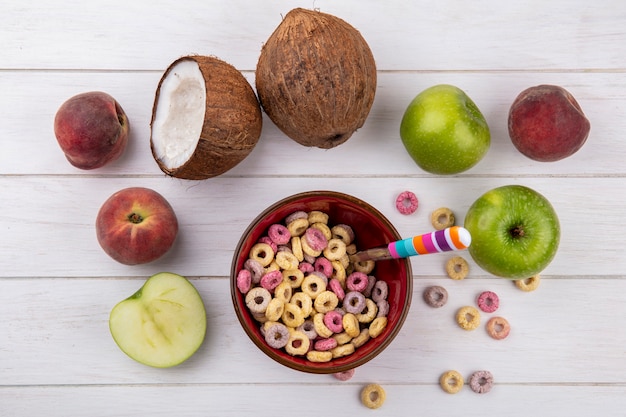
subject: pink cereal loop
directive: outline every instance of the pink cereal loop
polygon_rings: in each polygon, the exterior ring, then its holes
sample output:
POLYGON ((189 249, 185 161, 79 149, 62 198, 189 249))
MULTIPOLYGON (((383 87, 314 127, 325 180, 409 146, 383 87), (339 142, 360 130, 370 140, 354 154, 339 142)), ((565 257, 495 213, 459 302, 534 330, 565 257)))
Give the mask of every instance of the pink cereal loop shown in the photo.
POLYGON ((369 282, 368 277, 365 273, 361 272, 352 272, 347 278, 346 282, 347 288, 351 291, 356 291, 363 292, 367 287, 369 282))
POLYGON ((271 292, 281 283, 283 279, 282 272, 279 270, 273 270, 263 275, 260 281, 260 285, 267 290, 271 292))
POLYGON ((314 271, 315 269, 313 265, 311 263, 307 262, 301 262, 298 267, 299 270, 306 274, 306 273, 310 273, 314 271))
POLYGON ((321 257, 317 258, 314 264, 314 271, 323 273, 326 277, 330 277, 332 275, 333 271, 333 267, 331 261, 324 257, 321 257))
POLYGON ((401 214, 408 215, 413 213, 417 210, 418 206, 418 200, 416 196, 413 192, 409 191, 405 191, 400 193, 396 199, 396 208, 401 214))
POLYGON ((314 349, 318 351, 327 351, 337 347, 337 343, 336 339, 332 338, 324 338, 326 339, 321 339, 317 340, 314 344, 314 349))
POLYGON ((260 238, 259 238, 258 242, 267 244, 271 247, 275 254, 277 252, 278 248, 276 243, 268 236, 264 236, 260 238))
POLYGON ((355 372, 355 368, 349 370, 336 373, 333 374, 334 377, 340 381, 345 381, 349 380, 354 376, 355 372))
POLYGON ((316 251, 321 251, 327 247, 328 241, 321 230, 316 228, 310 227, 306 231, 304 237, 311 248, 316 251))
POLYGON ((334 292, 338 299, 341 301, 343 300, 345 296, 345 292, 342 286, 340 281, 336 278, 334 278, 329 281, 328 287, 329 286, 330 291, 334 292))
POLYGON ((245 269, 241 269, 237 275, 236 281, 237 287, 241 293, 246 293, 250 290, 252 282, 252 276, 249 270, 245 269))
POLYGON ((493 292, 489 291, 484 291, 478 296, 477 303, 479 308, 484 312, 491 313, 496 311, 499 307, 499 298, 497 294, 493 292))
POLYGON ((343 316, 338 312, 333 310, 324 314, 323 321, 326 327, 334 333, 341 333, 343 330, 343 316))
POLYGON ((280 245, 284 245, 290 242, 291 238, 291 234, 288 228, 283 225, 279 224, 272 224, 268 230, 268 236, 275 244, 280 245))

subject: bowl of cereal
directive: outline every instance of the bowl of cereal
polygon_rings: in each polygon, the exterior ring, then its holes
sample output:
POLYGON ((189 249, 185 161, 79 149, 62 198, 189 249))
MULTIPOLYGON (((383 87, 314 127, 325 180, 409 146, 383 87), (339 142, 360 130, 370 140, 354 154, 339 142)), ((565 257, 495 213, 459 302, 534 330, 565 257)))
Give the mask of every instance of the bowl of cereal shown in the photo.
POLYGON ((242 235, 235 250, 231 267, 231 295, 236 314, 246 334, 257 347, 272 359, 285 366, 308 373, 327 374, 347 371, 367 363, 388 347, 400 330, 409 311, 412 293, 412 270, 408 259, 393 259, 381 261, 351 261, 350 255, 362 250, 385 246, 390 242, 400 240, 401 236, 387 218, 371 205, 353 196, 333 191, 309 191, 287 197, 269 206, 252 221, 242 235))

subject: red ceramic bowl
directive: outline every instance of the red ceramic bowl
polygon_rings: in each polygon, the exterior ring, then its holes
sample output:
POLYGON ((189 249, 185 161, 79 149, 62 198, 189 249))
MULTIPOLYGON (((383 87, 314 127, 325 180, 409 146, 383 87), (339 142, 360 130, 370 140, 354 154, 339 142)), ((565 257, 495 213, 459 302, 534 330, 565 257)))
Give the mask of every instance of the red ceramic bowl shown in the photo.
POLYGON ((254 344, 268 356, 279 363, 293 369, 309 373, 326 374, 345 371, 360 366, 373 359, 385 349, 399 332, 408 313, 412 294, 412 272, 410 262, 405 259, 378 261, 372 274, 379 279, 387 282, 389 290, 388 300, 389 304, 388 323, 382 334, 376 338, 372 338, 352 354, 323 363, 311 362, 303 356, 292 356, 282 349, 276 349, 269 346, 260 332, 261 324, 254 319, 245 304, 245 295, 238 290, 236 283, 236 276, 243 266, 253 245, 263 236, 267 234, 268 227, 275 223, 284 223, 284 219, 291 213, 301 210, 306 211, 318 210, 329 214, 329 225, 342 223, 351 226, 354 230, 357 249, 361 250, 384 246, 392 241, 401 240, 400 236, 392 224, 377 210, 367 203, 349 195, 330 191, 312 191, 293 195, 275 203, 263 211, 248 227, 243 234, 236 248, 231 268, 231 294, 236 314, 244 330, 254 344))

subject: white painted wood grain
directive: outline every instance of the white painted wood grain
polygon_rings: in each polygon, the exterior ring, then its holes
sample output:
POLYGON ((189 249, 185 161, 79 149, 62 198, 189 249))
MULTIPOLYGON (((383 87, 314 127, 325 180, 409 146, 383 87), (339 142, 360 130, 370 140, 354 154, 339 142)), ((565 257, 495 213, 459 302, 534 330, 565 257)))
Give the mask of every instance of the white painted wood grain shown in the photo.
MULTIPOLYGON (((622 255, 622 237, 616 230, 626 205, 626 184, 622 178, 581 178, 571 177, 545 178, 372 178, 365 180, 361 178, 225 178, 193 184, 168 178, 51 177, 0 177, 0 186, 12 202, 0 215, 5 226, 0 243, 0 255, 6 264, 0 273, 4 277, 42 276, 65 277, 100 276, 144 276, 165 268, 188 276, 228 276, 235 248, 244 230, 261 211, 280 199, 299 192, 317 190, 331 190, 351 194, 369 203, 389 218, 401 235, 407 237, 431 231, 430 212, 445 205, 455 211, 461 225, 468 208, 481 194, 494 187, 514 183, 528 186, 544 194, 553 204, 562 225, 562 238, 557 256, 544 272, 549 275, 584 276, 624 275, 626 260, 622 255), (130 186, 141 186, 154 189, 171 202, 179 220, 179 236, 171 251, 162 258, 148 265, 124 266, 110 259, 99 246, 95 234, 94 224, 99 208, 110 195, 119 190, 130 186), (404 189, 413 190, 421 202, 420 208, 411 216, 401 215, 395 208, 395 197, 404 189)), ((415 276, 443 274, 443 255, 434 254, 412 259, 415 276)), ((488 276, 478 268, 472 268, 476 276, 488 276)))
POLYGON ((230 415, 320 415, 319 402, 333 404, 333 415, 370 413, 359 403, 358 392, 368 382, 381 382, 389 396, 379 415, 481 416, 487 413, 511 416, 623 416, 626 405, 626 296, 622 222, 626 214, 625 164, 626 98, 626 5, 618 0, 500 2, 447 0, 428 5, 422 2, 241 0, 163 1, 20 2, 11 0, 0 3, 0 203, 0 417, 63 416, 230 415), (359 369, 351 382, 341 384, 329 376, 303 374, 275 364, 250 343, 233 315, 228 278, 233 251, 242 231, 261 210, 283 197, 300 191, 327 189, 345 192, 367 201, 385 214, 405 237, 430 229, 428 217, 433 209, 447 205, 462 219, 470 204, 485 190, 509 183, 529 185, 547 196, 558 211, 563 231, 560 249, 536 293, 522 293, 508 281, 489 276, 471 261, 470 277, 458 282, 444 277, 445 254, 412 259, 414 290, 411 311, 401 332, 385 352, 359 369), (366 124, 348 142, 333 150, 306 149, 286 138, 267 118, 257 147, 241 164, 220 177, 198 182, 169 179, 158 169, 149 151, 149 125, 155 89, 163 70, 175 59, 188 53, 213 54, 235 65, 253 85, 259 50, 284 15, 293 7, 317 8, 343 18, 359 29, 372 48, 379 69, 377 97, 366 124), (152 369, 132 361, 117 348, 108 332, 108 315, 114 304, 134 292, 149 275, 165 269, 188 276, 198 288, 207 307, 209 327, 206 342, 188 362, 171 369, 152 369), (421 171, 404 151, 398 133, 400 119, 409 101, 422 89, 438 83, 451 83, 467 91, 486 116, 492 132, 492 148, 474 169, 453 177, 434 176, 421 171), (110 260, 98 246, 93 225, 98 208, 109 195, 123 187, 140 185, 156 189, 172 203, 181 223, 180 236, 171 253, 150 265, 127 267, 110 260), (575 156, 556 163, 536 163, 516 152, 508 139, 505 121, 510 103, 521 90, 540 83, 560 84, 574 94, 593 125, 589 140, 575 156), (131 141, 122 159, 96 171, 80 171, 67 164, 54 139, 52 121, 58 106, 72 95, 89 90, 105 90, 118 99, 131 119, 131 141), (496 290, 502 302, 499 312, 514 326, 509 339, 493 341, 481 329, 465 333, 453 321, 455 308, 473 303, 479 291, 496 290), (497 384, 489 395, 479 396, 466 389, 452 397, 436 386, 440 373, 453 368, 467 376, 477 368, 493 371, 497 384), (447 306, 436 311, 421 301, 421 291, 430 284, 445 285, 451 296, 447 306), (402 217, 392 205, 396 194, 409 188, 421 199, 418 213, 402 217))
POLYGON ((125 417, 131 415, 145 415, 148 409, 153 416, 169 416, 192 417, 202 415, 236 417, 249 414, 262 416, 293 415, 296 408, 299 415, 319 415, 324 412, 339 415, 366 415, 407 416, 423 415, 438 416, 461 415, 471 417, 480 417, 488 413, 499 415, 527 415, 583 417, 600 413, 608 417, 621 417, 626 403, 625 389, 621 387, 586 386, 544 386, 510 385, 497 386, 487 396, 475 394, 467 388, 453 396, 444 393, 434 385, 410 385, 401 384, 385 385, 387 399, 381 409, 369 410, 360 404, 359 396, 362 386, 369 381, 339 384, 322 376, 316 384, 269 384, 141 386, 103 386, 11 388, 4 390, 8 399, 4 402, 7 417, 39 415, 41 409, 38 404, 47 403, 46 415, 52 417, 81 417, 87 414, 108 417, 125 417), (301 398, 297 405, 274 399, 278 394, 284 398, 301 398), (321 400, 326 405, 317 407, 311 405, 321 400))
MULTIPOLYGON (((626 332, 618 331, 626 314, 623 295, 626 291, 626 280, 613 278, 582 279, 559 277, 545 278, 536 292, 524 293, 507 280, 468 278, 462 282, 440 277, 423 277, 415 280, 411 308, 402 330, 386 351, 357 370, 359 376, 353 382, 370 380, 389 385, 402 384, 422 385, 437 384, 439 375, 449 368, 468 376, 477 369, 489 369, 502 385, 570 385, 623 384, 626 332), (501 305, 497 313, 481 315, 483 325, 492 316, 499 315, 511 322, 512 330, 508 339, 497 341, 490 338, 482 326, 471 332, 460 329, 455 322, 456 309, 474 304, 479 293, 489 289, 499 294, 501 305), (421 300, 423 289, 434 284, 445 286, 449 293, 449 302, 441 309, 432 309, 421 300)), ((234 315, 228 279, 223 278, 193 278, 191 282, 198 288, 206 306, 208 327, 206 339, 199 351, 188 361, 173 369, 155 369, 137 363, 124 355, 115 344, 108 331, 108 315, 115 304, 135 292, 145 279, 94 279, 55 279, 37 278, 0 281, 4 290, 0 296, 4 316, 0 326, 0 361, 3 365, 2 385, 32 385, 189 384, 314 384, 325 380, 317 375, 304 374, 279 365, 267 357, 250 342, 234 315)))
POLYGON ((262 45, 288 11, 295 7, 316 8, 344 19, 360 31, 370 45, 380 70, 437 70, 552 69, 619 69, 625 66, 626 59, 621 48, 611 47, 626 44, 626 13, 620 0, 552 2, 533 0, 512 4, 495 0, 485 0, 471 3, 455 0, 425 4, 420 2, 343 1, 313 0, 296 2, 284 0, 266 1, 260 4, 244 0, 230 0, 227 4, 211 1, 191 1, 179 3, 173 1, 131 2, 117 0, 92 2, 87 6, 81 1, 67 0, 62 3, 40 2, 23 3, 12 1, 4 3, 0 39, 4 39, 1 60, 3 67, 17 69, 65 69, 164 70, 168 64, 179 56, 190 53, 211 54, 227 60, 241 70, 254 70, 262 45))
MULTIPOLYGON (((265 116, 262 134, 256 147, 244 161, 222 176, 383 176, 404 177, 431 176, 420 169, 406 153, 399 136, 400 121, 407 106, 414 96, 429 86, 441 83, 453 84, 465 90, 484 113, 491 130, 492 146, 483 161, 460 176, 471 176, 622 175, 626 172, 623 157, 626 152, 626 141, 612 140, 626 130, 626 73, 540 73, 508 72, 463 74, 418 71, 409 73, 380 73, 375 101, 366 124, 341 146, 330 150, 302 147, 284 135, 265 116), (578 153, 562 161, 547 163, 532 161, 515 150, 508 136, 507 123, 508 111, 516 96, 524 89, 537 84, 559 84, 568 89, 577 99, 591 122, 592 128, 588 141, 578 153)), ((142 175, 163 176, 151 155, 149 144, 151 115, 156 87, 161 76, 160 72, 138 73, 81 73, 8 71, 0 76, 0 91, 5 92, 5 98, 0 104, 0 111, 11 123, 0 125, 0 134, 4 144, 0 159, 0 172, 7 174, 80 175, 142 175), (75 168, 66 162, 56 141, 52 127, 55 113, 63 101, 75 94, 95 90, 107 91, 119 101, 130 119, 131 133, 127 150, 121 159, 110 165, 97 170, 86 172, 75 168)), ((245 73, 250 82, 254 83, 254 74, 245 73)))

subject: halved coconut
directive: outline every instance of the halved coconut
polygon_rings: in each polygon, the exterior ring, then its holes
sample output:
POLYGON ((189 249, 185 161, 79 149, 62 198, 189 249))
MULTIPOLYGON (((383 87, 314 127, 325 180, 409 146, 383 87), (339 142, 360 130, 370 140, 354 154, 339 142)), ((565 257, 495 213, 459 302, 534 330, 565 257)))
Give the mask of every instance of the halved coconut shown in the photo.
POLYGON ((263 46, 256 68, 256 87, 260 102, 267 115, 283 133, 300 144, 327 149, 343 143, 364 124, 374 100, 377 81, 376 67, 373 55, 366 41, 356 29, 338 17, 317 11, 297 8, 288 13, 263 46))
POLYGON ((242 161, 252 150, 260 137, 262 126, 262 117, 260 105, 251 86, 241 73, 231 65, 214 57, 204 56, 185 56, 173 62, 165 72, 158 85, 152 114, 150 143, 153 156, 161 170, 172 177, 194 180, 206 179, 224 173, 242 161))

